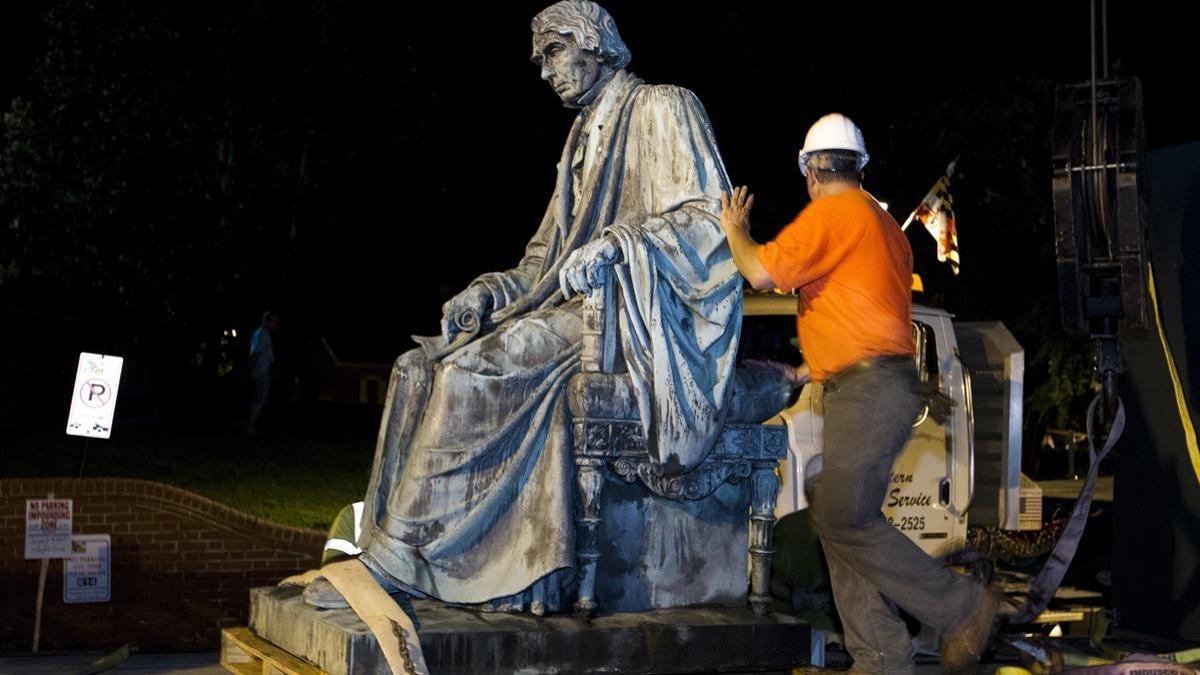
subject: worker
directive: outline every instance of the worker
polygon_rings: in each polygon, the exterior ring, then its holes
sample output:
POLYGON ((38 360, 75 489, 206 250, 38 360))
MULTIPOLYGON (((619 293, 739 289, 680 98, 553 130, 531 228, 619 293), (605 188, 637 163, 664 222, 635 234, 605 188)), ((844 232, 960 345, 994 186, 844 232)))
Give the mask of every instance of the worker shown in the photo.
POLYGON ((251 436, 257 436, 261 433, 263 413, 271 394, 272 384, 275 374, 275 357, 273 336, 279 327, 279 316, 271 310, 263 312, 261 325, 252 335, 249 349, 248 366, 251 388, 251 400, 246 422, 246 433, 251 436))
MULTIPOLYGON (((362 552, 356 543, 362 533, 364 502, 358 501, 344 507, 339 511, 329 529, 321 558, 321 567, 358 556, 362 552)), ((414 626, 419 630, 422 624, 409 596, 401 593, 391 595, 402 610, 413 622, 414 626)))
POLYGON ((322 554, 321 563, 323 565, 352 557, 361 553, 361 549, 356 545, 362 529, 361 520, 364 507, 364 502, 359 501, 346 506, 337 514, 329 530, 322 554))
POLYGON ((812 380, 821 385, 824 407, 823 468, 810 497, 828 565, 835 600, 856 673, 913 673, 912 643, 897 606, 941 633, 943 672, 967 672, 974 666, 990 638, 1002 605, 1000 594, 932 559, 887 521, 881 512, 894 460, 907 442, 920 407, 911 323, 912 254, 905 235, 887 211, 862 187, 863 170, 869 159, 861 130, 846 116, 832 113, 818 120, 809 130, 798 159, 805 180, 811 203, 771 241, 760 246, 749 236, 749 216, 754 199, 744 185, 723 196, 721 221, 739 271, 756 290, 798 291, 797 325, 801 350, 812 380))

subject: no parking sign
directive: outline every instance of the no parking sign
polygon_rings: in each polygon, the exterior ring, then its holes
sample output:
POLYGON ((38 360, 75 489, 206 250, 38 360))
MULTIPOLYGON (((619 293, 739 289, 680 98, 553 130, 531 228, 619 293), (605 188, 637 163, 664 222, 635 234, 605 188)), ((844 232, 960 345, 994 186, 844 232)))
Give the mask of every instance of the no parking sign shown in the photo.
POLYGON ((94 354, 83 352, 80 356, 66 431, 70 435, 106 439, 110 437, 123 361, 121 357, 94 354))
POLYGON ((65 603, 109 602, 111 598, 111 539, 109 535, 75 535, 72 540, 72 554, 65 559, 63 573, 63 598, 65 603))

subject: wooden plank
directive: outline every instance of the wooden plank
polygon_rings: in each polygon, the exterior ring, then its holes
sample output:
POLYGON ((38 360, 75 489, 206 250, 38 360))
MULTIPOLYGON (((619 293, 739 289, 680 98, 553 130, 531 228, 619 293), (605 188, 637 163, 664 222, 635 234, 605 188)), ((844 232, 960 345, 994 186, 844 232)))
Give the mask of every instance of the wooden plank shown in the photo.
MULTIPOLYGON (((1073 500, 1077 498, 1082 484, 1082 480, 1060 479, 1040 481, 1036 484, 1042 489, 1044 498, 1065 499, 1073 500)), ((1111 503, 1113 499, 1114 489, 1113 490, 1114 480, 1112 476, 1098 476, 1094 490, 1093 501, 1111 503)))
POLYGON ((1049 624, 1081 621, 1085 618, 1085 614, 1084 610, 1074 609, 1072 610, 1045 610, 1033 621, 1036 623, 1049 624))
POLYGON ((324 671, 264 640, 246 627, 222 629, 222 641, 221 664, 229 671, 239 675, 275 675, 328 675, 324 671))
POLYGON ((261 675, 261 661, 245 651, 234 638, 229 630, 223 630, 221 638, 220 665, 236 675, 261 675))
POLYGON ((235 675, 261 675, 262 671, 261 662, 233 663, 222 661, 221 666, 235 675))

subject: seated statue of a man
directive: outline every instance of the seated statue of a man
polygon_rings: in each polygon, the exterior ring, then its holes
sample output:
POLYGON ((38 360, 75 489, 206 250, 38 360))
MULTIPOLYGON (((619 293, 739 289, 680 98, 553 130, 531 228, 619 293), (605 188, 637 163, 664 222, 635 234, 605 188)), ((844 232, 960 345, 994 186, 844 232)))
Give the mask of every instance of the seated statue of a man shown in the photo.
MULTIPOLYGON (((590 0, 562 0, 533 18, 533 61, 566 107, 579 110, 561 156, 553 196, 522 260, 511 270, 483 274, 444 306, 443 334, 400 356, 393 370, 362 519, 361 560, 385 586, 444 602, 540 613, 567 609, 576 560, 573 509, 576 486, 566 386, 581 366, 581 296, 606 283, 616 283, 621 353, 631 378, 651 460, 665 473, 682 473, 698 465, 712 446, 724 419, 741 322, 741 282, 719 224, 720 195, 729 185, 705 110, 692 92, 671 85, 648 85, 624 68, 631 56, 608 12, 590 0)), ((337 606, 336 590, 318 581, 304 595, 314 605, 337 606)))

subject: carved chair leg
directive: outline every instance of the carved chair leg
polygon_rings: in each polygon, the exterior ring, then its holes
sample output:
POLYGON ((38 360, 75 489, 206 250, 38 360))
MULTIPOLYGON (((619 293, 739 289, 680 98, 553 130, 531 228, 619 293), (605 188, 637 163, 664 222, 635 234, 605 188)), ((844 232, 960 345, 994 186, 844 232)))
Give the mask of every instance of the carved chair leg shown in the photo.
POLYGON ((780 481, 775 471, 777 461, 754 462, 751 480, 751 515, 750 519, 751 539, 749 551, 751 558, 751 575, 750 602, 754 612, 759 615, 765 614, 770 600, 769 589, 771 561, 773 553, 773 529, 775 521, 774 513, 780 481))
POLYGON ((578 598, 574 605, 575 613, 589 617, 597 607, 595 599, 596 566, 600 557, 597 540, 600 518, 600 501, 603 484, 602 460, 587 458, 577 458, 577 482, 579 490, 579 510, 577 520, 577 555, 580 574, 578 598))

